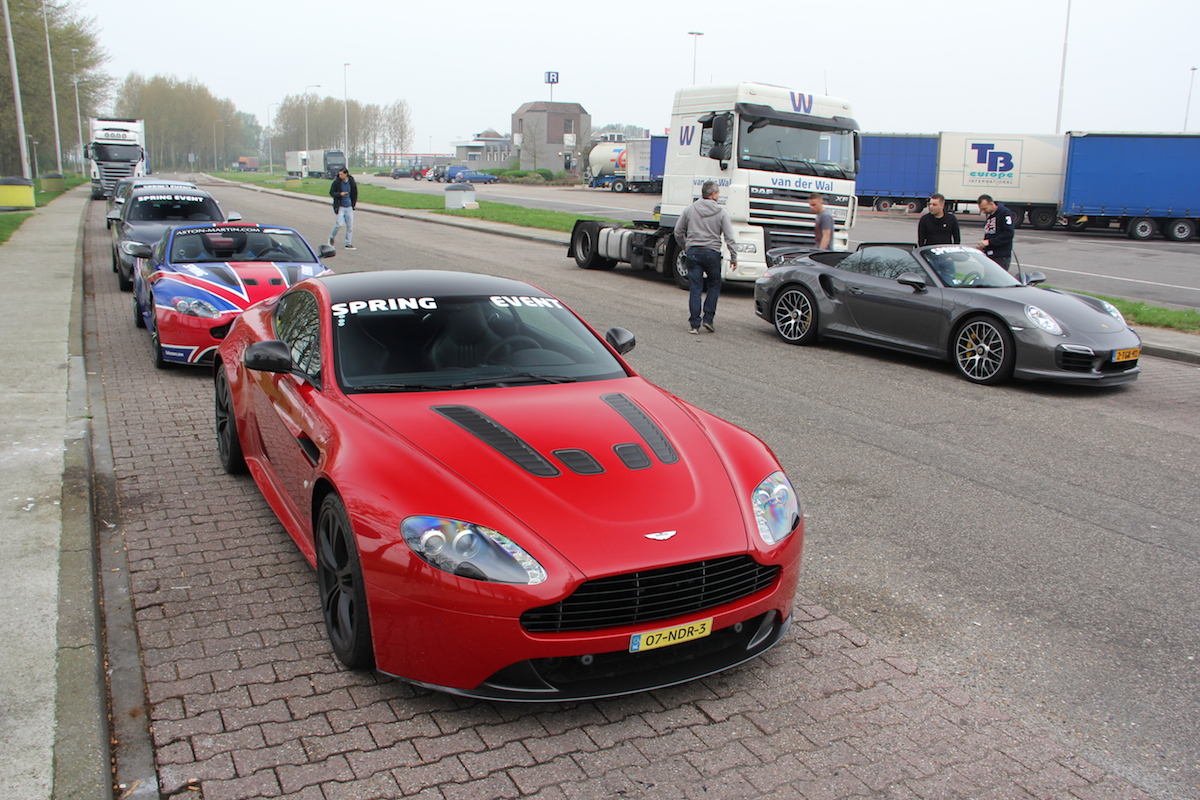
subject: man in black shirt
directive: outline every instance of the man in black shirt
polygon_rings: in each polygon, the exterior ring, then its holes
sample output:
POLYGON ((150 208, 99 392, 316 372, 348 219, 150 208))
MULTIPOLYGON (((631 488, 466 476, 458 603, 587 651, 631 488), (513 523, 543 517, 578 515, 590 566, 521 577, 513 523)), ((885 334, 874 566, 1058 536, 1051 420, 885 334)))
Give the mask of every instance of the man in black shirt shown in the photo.
POLYGON ((979 196, 978 202, 981 212, 986 215, 984 226, 984 237, 977 245, 987 256, 1000 265, 1009 272, 1015 232, 1015 223, 1013 213, 1002 204, 997 202, 988 194, 979 196))
POLYGON ((936 193, 931 196, 928 204, 929 212, 922 216, 918 224, 918 246, 922 246, 934 244, 961 244, 961 238, 957 220, 954 215, 945 211, 945 199, 943 194, 936 193))

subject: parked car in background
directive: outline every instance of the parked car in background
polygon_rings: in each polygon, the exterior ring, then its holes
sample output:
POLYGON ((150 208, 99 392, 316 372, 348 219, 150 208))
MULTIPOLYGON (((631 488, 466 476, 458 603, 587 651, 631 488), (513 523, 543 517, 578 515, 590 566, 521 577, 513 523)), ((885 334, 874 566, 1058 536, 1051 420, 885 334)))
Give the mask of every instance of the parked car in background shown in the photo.
POLYGON ((915 246, 867 243, 853 253, 780 248, 767 253, 771 265, 755 287, 755 313, 773 325, 780 338, 791 344, 812 344, 823 338, 838 338, 949 360, 967 381, 992 385, 1013 378, 1108 387, 1137 379, 1141 340, 1113 305, 1098 298, 1036 286, 1046 278, 1040 271, 1015 277, 975 248, 961 245, 915 246))
POLYGON ((391 178, 396 179, 404 177, 413 177, 414 170, 410 167, 404 167, 396 166, 391 171, 391 178))
POLYGON ((759 438, 673 396, 638 375, 622 358, 636 343, 630 331, 612 327, 603 338, 556 298, 525 282, 479 274, 412 270, 335 274, 306 280, 242 313, 219 346, 214 367, 217 451, 226 472, 250 471, 269 504, 316 573, 315 588, 333 654, 348 668, 371 669, 450 693, 497 700, 559 702, 626 694, 691 681, 753 659, 781 640, 791 623, 805 528, 800 502, 776 458, 759 438))
POLYGON ((226 216, 215 199, 202 189, 168 186, 148 186, 132 190, 125 202, 109 211, 106 218, 110 224, 113 269, 117 274, 120 291, 130 291, 133 287, 133 274, 136 261, 131 249, 135 243, 150 244, 157 242, 168 229, 192 222, 216 222, 241 220, 241 215, 235 212, 226 216))
POLYGON ((133 189, 145 186, 165 186, 196 189, 196 185, 191 182, 161 178, 148 177, 134 178, 130 177, 118 180, 106 202, 106 227, 111 227, 111 220, 107 220, 107 215, 116 207, 125 203, 133 189))
POLYGON ((488 184, 498 182, 499 178, 494 175, 475 170, 463 170, 456 175, 455 182, 462 182, 481 183, 488 184))
POLYGON ((136 327, 150 330, 154 366, 162 368, 174 363, 198 365, 212 363, 213 354, 237 315, 255 302, 278 295, 294 283, 329 271, 318 259, 335 257, 336 249, 323 243, 316 254, 296 230, 277 226, 221 223, 212 225, 178 227, 167 231, 153 247, 138 242, 128 247, 138 262, 134 283, 133 314, 136 327))

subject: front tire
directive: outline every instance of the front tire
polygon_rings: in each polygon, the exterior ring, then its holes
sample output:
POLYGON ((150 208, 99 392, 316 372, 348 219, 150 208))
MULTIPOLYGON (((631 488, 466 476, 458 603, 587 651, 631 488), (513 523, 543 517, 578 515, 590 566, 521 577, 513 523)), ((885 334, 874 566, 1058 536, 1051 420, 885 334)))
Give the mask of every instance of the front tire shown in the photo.
POLYGON ((229 474, 240 474, 245 472, 247 467, 237 431, 236 416, 233 405, 230 387, 224 365, 219 363, 215 365, 214 386, 214 412, 218 454, 222 469, 229 474))
MULTIPOLYGON (((164 355, 162 348, 157 325, 157 316, 155 313, 151 318, 149 326, 152 356, 152 363, 156 369, 164 370, 171 367, 171 362, 167 361, 164 355)), ((149 301, 150 308, 154 308, 152 296, 149 301)))
POLYGON ((815 343, 818 337, 817 332, 818 311, 813 296, 806 288, 799 286, 792 286, 786 288, 778 294, 772 306, 771 318, 777 334, 787 343, 795 345, 806 345, 815 343))
POLYGON ((133 298, 133 314, 135 327, 139 329, 146 329, 146 324, 142 312, 141 307, 135 291, 133 298))
POLYGON ((373 667, 374 659, 364 581, 354 534, 343 503, 337 495, 331 494, 324 499, 318 516, 315 537, 318 590, 328 638, 335 656, 347 667, 353 669, 373 667))
POLYGON ((993 385, 1008 380, 1012 375, 1015 362, 1015 351, 1011 333, 1000 323, 989 317, 977 316, 969 319, 959 328, 953 340, 951 357, 961 376, 970 382, 982 385, 993 385))

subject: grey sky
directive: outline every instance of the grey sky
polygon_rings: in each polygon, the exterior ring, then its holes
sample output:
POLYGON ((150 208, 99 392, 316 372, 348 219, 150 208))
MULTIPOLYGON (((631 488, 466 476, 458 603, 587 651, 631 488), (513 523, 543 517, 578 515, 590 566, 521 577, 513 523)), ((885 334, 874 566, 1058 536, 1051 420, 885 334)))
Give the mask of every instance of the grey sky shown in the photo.
MULTIPOLYGON (((450 144, 490 127, 507 134, 512 112, 525 101, 550 99, 543 73, 560 72, 553 100, 580 102, 596 124, 629 123, 664 132, 675 89, 693 82, 693 30, 705 33, 696 42, 696 82, 757 81, 848 98, 864 131, 1054 133, 1067 0, 946 0, 940 3, 893 0, 768 0, 611 3, 460 0, 444 5, 393 0, 204 0, 80 0, 78 8, 97 22, 100 42, 112 57, 107 70, 121 80, 131 71, 195 78, 265 124, 269 104, 319 83, 321 94, 341 99, 345 72, 350 98, 379 105, 406 98, 412 109, 418 151, 450 152, 450 144)), ((1180 131, 1183 127, 1192 66, 1200 66, 1200 0, 1072 0, 1063 130, 1180 131)), ((1188 129, 1200 132, 1200 91, 1194 92, 1188 129)))

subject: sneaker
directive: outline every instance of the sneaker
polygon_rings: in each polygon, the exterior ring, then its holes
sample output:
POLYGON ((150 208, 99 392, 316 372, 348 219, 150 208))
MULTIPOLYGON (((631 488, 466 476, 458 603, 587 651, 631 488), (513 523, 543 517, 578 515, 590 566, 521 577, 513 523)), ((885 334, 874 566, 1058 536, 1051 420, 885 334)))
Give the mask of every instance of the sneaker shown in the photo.
POLYGON ((696 335, 698 335, 700 330, 699 328, 689 328, 689 334, 696 335))
POLYGON ((346 250, 356 250, 357 248, 352 245, 347 245, 343 248, 346 250))
POLYGON ((329 245, 333 246, 335 245, 335 241, 334 237, 330 237, 329 240, 329 245))
POLYGON ((703 328, 710 333, 715 332, 714 326, 712 322, 703 322, 703 328))

